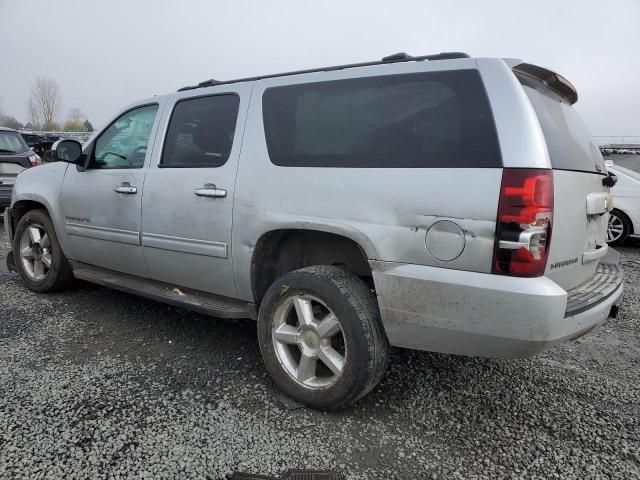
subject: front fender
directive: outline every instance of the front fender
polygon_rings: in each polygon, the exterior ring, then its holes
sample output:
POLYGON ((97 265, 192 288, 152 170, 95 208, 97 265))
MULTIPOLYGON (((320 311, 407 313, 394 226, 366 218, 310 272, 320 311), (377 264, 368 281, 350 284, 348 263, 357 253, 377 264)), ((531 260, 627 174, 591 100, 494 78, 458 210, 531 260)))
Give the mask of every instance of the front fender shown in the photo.
POLYGON ((65 245, 64 218, 60 202, 60 194, 68 163, 57 162, 24 170, 17 177, 13 188, 11 208, 14 213, 18 210, 23 202, 35 202, 43 206, 47 211, 52 220, 58 239, 63 250, 65 245))

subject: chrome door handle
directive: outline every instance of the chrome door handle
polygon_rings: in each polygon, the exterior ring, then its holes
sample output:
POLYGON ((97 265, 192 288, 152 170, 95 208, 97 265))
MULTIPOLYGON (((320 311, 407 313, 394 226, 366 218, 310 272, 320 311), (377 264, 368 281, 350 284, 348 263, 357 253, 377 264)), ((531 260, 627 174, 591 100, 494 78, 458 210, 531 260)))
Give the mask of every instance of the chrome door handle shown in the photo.
POLYGON ((227 191, 224 189, 217 188, 215 184, 207 183, 201 188, 195 190, 194 193, 195 195, 204 197, 223 198, 227 196, 227 191))
POLYGON ((118 193, 129 194, 135 194, 137 193, 137 189, 135 186, 131 186, 129 182, 124 182, 114 188, 114 192, 118 193))

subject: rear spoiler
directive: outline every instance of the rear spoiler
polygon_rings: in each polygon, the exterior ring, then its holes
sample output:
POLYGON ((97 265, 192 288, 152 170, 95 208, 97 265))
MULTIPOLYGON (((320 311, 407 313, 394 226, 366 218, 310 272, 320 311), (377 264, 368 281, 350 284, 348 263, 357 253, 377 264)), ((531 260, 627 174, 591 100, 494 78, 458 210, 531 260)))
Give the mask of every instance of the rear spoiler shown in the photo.
POLYGON ((572 105, 576 103, 578 99, 578 94, 576 88, 564 77, 550 70, 532 64, 520 63, 512 68, 513 72, 519 77, 528 77, 539 81, 562 97, 572 105))

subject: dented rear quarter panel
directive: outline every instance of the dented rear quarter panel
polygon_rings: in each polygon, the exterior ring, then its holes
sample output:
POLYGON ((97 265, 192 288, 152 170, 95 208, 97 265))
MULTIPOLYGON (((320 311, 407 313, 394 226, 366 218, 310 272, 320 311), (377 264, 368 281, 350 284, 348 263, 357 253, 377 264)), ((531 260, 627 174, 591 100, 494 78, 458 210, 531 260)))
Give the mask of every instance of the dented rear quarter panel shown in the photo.
MULTIPOLYGON (((251 300, 251 262, 255 246, 262 234, 279 229, 301 229, 326 231, 350 238, 359 244, 370 260, 415 264, 487 273, 491 271, 496 216, 502 168, 346 168, 284 167, 275 165, 270 161, 265 138, 262 110, 262 97, 265 90, 273 86, 375 75, 454 69, 478 68, 474 59, 461 59, 448 61, 410 63, 334 72, 323 72, 294 77, 267 79, 256 82, 248 114, 236 186, 233 219, 233 260, 238 295, 245 300, 251 300), (449 261, 439 260, 430 254, 425 244, 426 232, 438 220, 450 220, 460 227, 464 236, 464 249, 458 257, 449 261)), ((501 60, 496 60, 500 66, 488 70, 484 82, 498 81, 496 88, 512 85, 517 100, 519 85, 500 77, 506 74, 514 76, 501 60)), ((520 107, 501 105, 502 123, 509 112, 520 107)), ((526 111, 518 117, 526 124, 530 112, 526 111)), ((535 138, 531 142, 538 146, 539 139, 535 138)), ((511 162, 514 153, 509 151, 511 162)))

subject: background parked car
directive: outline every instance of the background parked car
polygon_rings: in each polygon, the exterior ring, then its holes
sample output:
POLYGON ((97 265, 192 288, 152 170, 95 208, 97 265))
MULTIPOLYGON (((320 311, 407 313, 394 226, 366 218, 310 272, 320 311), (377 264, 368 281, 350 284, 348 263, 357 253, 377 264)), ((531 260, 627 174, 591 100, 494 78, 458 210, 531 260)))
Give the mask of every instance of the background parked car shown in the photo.
POLYGON ((608 171, 617 176, 618 180, 616 184, 611 191, 614 203, 614 208, 610 213, 607 234, 607 240, 610 245, 620 245, 631 235, 640 233, 640 174, 627 168, 616 165, 608 161, 607 166, 608 171))
POLYGON ((11 129, 0 127, 0 210, 10 205, 12 191, 16 176, 22 171, 27 168, 41 164, 41 159, 27 144, 19 132, 11 129))
POLYGON ((37 134, 33 133, 29 133, 21 132, 22 137, 30 148, 37 154, 41 157, 44 157, 44 153, 50 149, 54 142, 54 140, 48 138, 42 135, 37 134))

